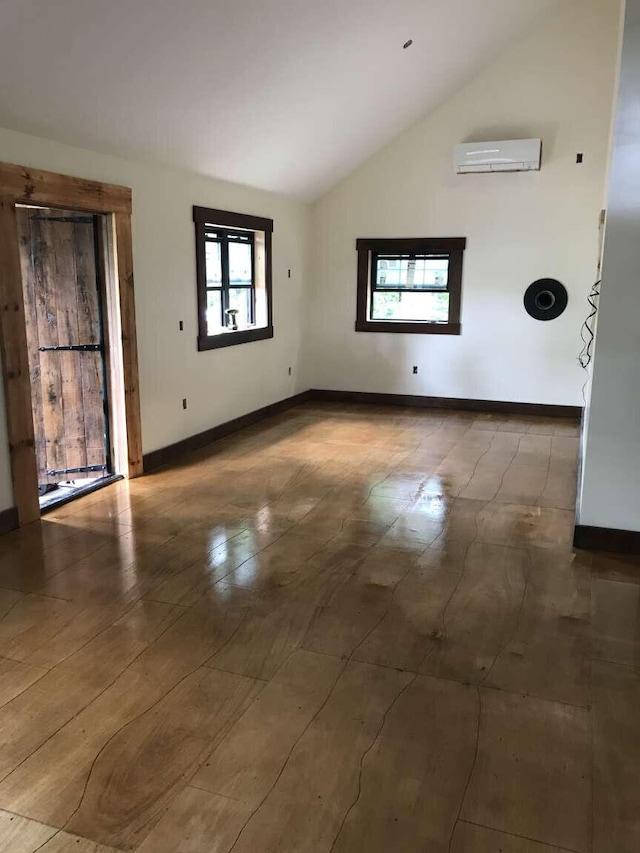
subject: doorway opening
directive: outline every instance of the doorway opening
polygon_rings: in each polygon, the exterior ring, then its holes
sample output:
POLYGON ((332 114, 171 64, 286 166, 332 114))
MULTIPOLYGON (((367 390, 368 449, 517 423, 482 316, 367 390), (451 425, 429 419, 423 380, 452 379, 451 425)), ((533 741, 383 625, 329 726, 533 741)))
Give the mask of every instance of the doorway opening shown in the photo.
POLYGON ((110 401, 107 320, 108 313, 103 251, 105 216, 81 211, 18 205, 16 209, 25 312, 25 318, 40 511, 45 511, 109 483, 122 475, 115 467, 112 437, 113 423, 110 401))
MULTIPOLYGON (((40 485, 57 485, 49 471, 106 465, 105 469, 64 474, 70 479, 82 473, 92 475, 81 479, 102 479, 106 475, 133 478, 143 473, 132 240, 132 189, 8 163, 0 163, 0 346, 14 506, 0 513, 0 524, 4 531, 36 522, 42 514, 39 499, 40 485), (96 285, 94 311, 102 321, 102 337, 73 337, 65 331, 66 337, 28 343, 24 285, 24 265, 32 262, 21 251, 20 217, 25 209, 45 218, 87 218, 92 223, 65 223, 77 229, 82 224, 94 237, 85 241, 88 248, 74 247, 73 263, 89 270, 91 257, 96 285), (80 354, 93 353, 93 359, 102 366, 102 380, 96 366, 96 383, 82 387, 82 392, 100 389, 103 402, 101 456, 92 464, 88 450, 97 451, 98 446, 84 434, 84 458, 79 462, 41 460, 36 458, 32 372, 42 371, 40 360, 55 358, 56 350, 39 347, 62 346, 57 355, 78 359, 80 354), (37 343, 38 367, 30 361, 30 352, 37 343), (99 349, 76 350, 76 345, 103 346, 99 349), (38 465, 46 474, 47 482, 41 484, 38 465)), ((75 372, 61 367, 59 380, 65 393, 79 394, 68 386, 75 372)), ((28 222, 29 237, 32 227, 53 228, 53 223, 28 222)), ((75 408, 73 403, 64 407, 70 418, 75 408)), ((56 304, 56 327, 60 326, 56 304)))

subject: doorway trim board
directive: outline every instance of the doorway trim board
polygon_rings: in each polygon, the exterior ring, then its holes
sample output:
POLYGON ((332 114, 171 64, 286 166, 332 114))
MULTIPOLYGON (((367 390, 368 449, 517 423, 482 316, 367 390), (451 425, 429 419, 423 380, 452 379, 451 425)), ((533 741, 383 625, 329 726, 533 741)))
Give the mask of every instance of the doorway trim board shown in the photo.
POLYGON ((113 398, 113 420, 116 425, 114 440, 114 460, 120 473, 130 478, 139 476, 143 471, 131 225, 132 189, 0 162, 0 342, 14 498, 20 525, 37 520, 40 515, 27 340, 16 211, 19 204, 78 210, 102 215, 104 225, 100 240, 107 308, 107 328, 110 382, 121 387, 120 404, 116 393, 113 398))

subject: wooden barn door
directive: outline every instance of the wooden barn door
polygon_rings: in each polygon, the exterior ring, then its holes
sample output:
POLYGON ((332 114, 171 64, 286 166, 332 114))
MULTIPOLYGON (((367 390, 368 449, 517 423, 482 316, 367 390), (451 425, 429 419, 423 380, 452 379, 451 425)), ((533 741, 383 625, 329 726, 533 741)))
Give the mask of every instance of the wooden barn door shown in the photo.
POLYGON ((18 208, 17 212, 25 306, 38 476, 40 486, 72 480, 102 477, 111 471, 102 305, 96 253, 98 217, 71 211, 48 209, 18 208))

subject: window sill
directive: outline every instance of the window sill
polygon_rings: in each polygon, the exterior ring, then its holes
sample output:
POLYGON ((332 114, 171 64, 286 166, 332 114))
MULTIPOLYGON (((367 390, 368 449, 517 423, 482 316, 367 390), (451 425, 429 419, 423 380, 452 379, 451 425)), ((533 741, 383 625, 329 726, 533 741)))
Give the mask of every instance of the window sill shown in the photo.
POLYGON ((461 335, 461 323, 420 323, 392 321, 356 321, 355 328, 355 332, 378 333, 451 335, 461 335))
POLYGON ((198 351, 204 351, 242 344, 250 342, 274 338, 274 333, 273 326, 267 326, 267 327, 240 329, 236 331, 225 331, 216 335, 204 336, 198 337, 198 351))

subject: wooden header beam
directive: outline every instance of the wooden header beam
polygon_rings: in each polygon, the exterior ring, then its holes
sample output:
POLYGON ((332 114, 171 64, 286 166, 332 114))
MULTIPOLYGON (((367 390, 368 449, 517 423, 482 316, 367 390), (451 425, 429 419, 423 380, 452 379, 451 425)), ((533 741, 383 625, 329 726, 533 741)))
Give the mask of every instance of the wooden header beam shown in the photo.
POLYGON ((0 197, 13 199, 15 203, 29 204, 74 209, 98 213, 114 213, 131 214, 132 206, 132 194, 130 188, 87 180, 12 164, 0 163, 0 197))

